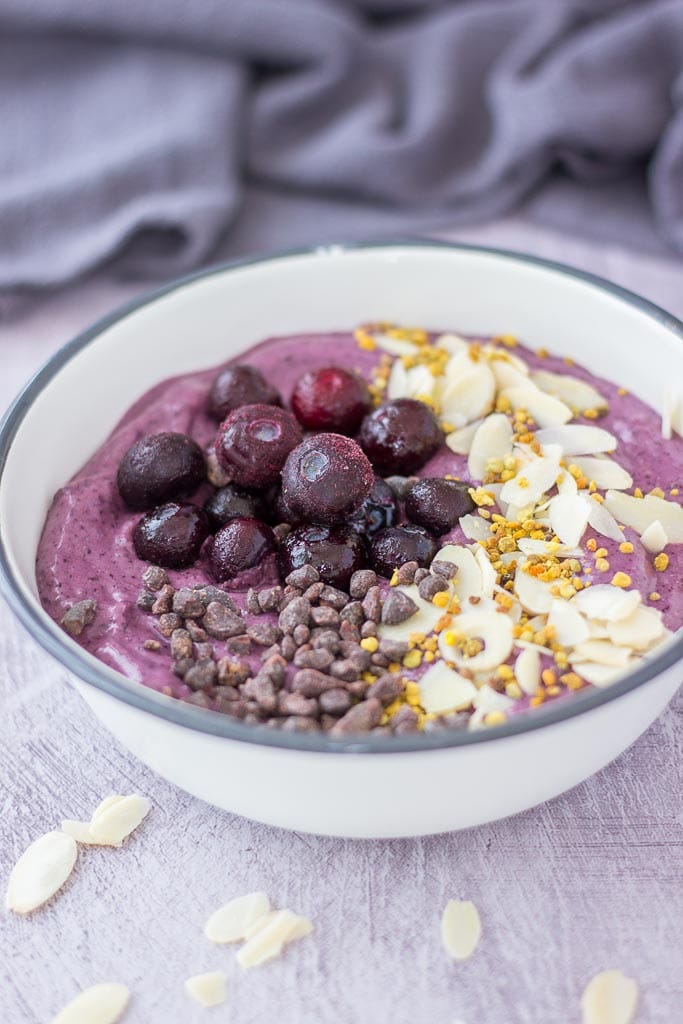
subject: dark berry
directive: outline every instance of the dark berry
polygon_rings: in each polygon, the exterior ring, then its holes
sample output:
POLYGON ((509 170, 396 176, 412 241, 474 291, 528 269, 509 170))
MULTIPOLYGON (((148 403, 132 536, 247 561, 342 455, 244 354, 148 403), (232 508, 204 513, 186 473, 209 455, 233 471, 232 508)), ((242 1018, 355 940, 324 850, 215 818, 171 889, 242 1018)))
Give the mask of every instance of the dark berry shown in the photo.
POLYGON ((322 581, 345 590, 347 589, 353 573, 366 567, 367 561, 364 541, 357 532, 346 526, 323 527, 319 526, 302 526, 292 531, 282 542, 279 549, 279 569, 283 579, 295 570, 305 565, 311 565, 316 568, 322 581))
POLYGON ((136 525, 133 535, 133 542, 137 556, 141 559, 166 568, 181 569, 189 567, 197 560, 203 543, 210 532, 208 518, 203 509, 191 504, 167 503, 145 514, 136 525))
POLYGON ((219 583, 231 580, 239 574, 260 564, 267 555, 275 550, 275 538, 269 526, 255 518, 236 518, 224 525, 215 535, 209 557, 210 566, 212 574, 219 583))
POLYGON ((190 496, 205 479, 206 471, 204 456, 201 449, 193 439, 183 434, 168 432, 144 437, 131 446, 120 461, 117 474, 117 484, 119 492, 126 506, 133 510, 151 509, 165 502, 190 496))
POLYGON ((275 492, 270 502, 271 510, 270 518, 275 523, 288 523, 291 525, 299 525, 301 521, 300 517, 294 513, 287 503, 280 487, 275 492))
POLYGON ((309 522, 328 524, 341 521, 357 510, 370 492, 374 477, 371 465, 359 445, 351 439, 339 434, 323 433, 308 437, 289 454, 282 471, 282 492, 285 503, 294 514, 309 522))
POLYGON ((212 528, 216 530, 235 518, 252 518, 266 520, 269 516, 268 507, 264 498, 260 495, 246 491, 233 484, 228 484, 213 493, 204 504, 204 508, 208 516, 212 528))
POLYGON ((417 562, 418 566, 425 567, 430 564, 438 549, 434 539, 425 529, 416 525, 408 524, 403 526, 391 527, 379 531, 370 541, 370 565, 380 575, 390 579, 395 569, 407 562, 417 562))
POLYGON ((364 417, 371 407, 370 395, 365 381, 355 373, 340 367, 333 366, 307 372, 298 382, 291 397, 291 406, 299 422, 308 430, 329 431, 344 434, 352 434, 357 431, 364 417))
POLYGON ((475 510, 475 504, 469 494, 469 485, 463 482, 438 478, 424 478, 412 483, 407 489, 404 501, 405 514, 410 520, 438 535, 445 533, 457 525, 459 518, 475 510))
POLYGON ((208 397, 208 412, 218 420, 223 420, 231 411, 244 405, 261 404, 278 406, 282 404, 281 398, 278 392, 264 377, 260 370, 247 364, 236 364, 221 371, 214 380, 208 397))
POLYGON ((379 530, 394 525, 398 515, 398 505, 392 489, 382 478, 376 477, 369 494, 358 512, 351 516, 349 521, 351 525, 365 535, 371 536, 379 530))
POLYGON ((434 414, 427 405, 414 399, 405 398, 386 403, 366 417, 361 427, 359 441, 378 473, 382 475, 413 473, 424 465, 438 449, 443 439, 443 432, 434 414))
POLYGON ((302 434, 299 424, 291 413, 275 406, 251 403, 231 412, 219 428, 215 445, 218 461, 237 485, 248 488, 263 489, 279 482, 280 472, 289 453, 301 442, 302 434))

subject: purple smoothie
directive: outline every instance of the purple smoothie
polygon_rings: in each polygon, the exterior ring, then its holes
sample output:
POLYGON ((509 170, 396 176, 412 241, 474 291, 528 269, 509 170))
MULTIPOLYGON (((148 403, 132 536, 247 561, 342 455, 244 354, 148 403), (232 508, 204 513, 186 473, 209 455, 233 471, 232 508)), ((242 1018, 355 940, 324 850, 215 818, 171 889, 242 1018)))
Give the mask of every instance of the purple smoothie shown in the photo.
MULTIPOLYGON (((119 460, 134 442, 146 435, 172 430, 192 436, 203 448, 213 441, 217 423, 204 411, 210 386, 220 366, 162 382, 141 397, 84 467, 54 497, 38 548, 36 570, 40 598, 49 615, 59 622, 70 606, 86 598, 97 601, 96 618, 77 641, 98 659, 135 681, 181 698, 190 692, 172 672, 167 639, 159 634, 155 619, 135 605, 145 564, 136 558, 130 537, 140 514, 125 509, 115 485, 119 460), (161 651, 146 651, 144 643, 152 637, 162 643, 161 651)), ((609 412, 599 422, 619 439, 618 460, 644 492, 660 486, 667 494, 673 488, 683 489, 683 438, 662 441, 659 416, 631 394, 619 395, 618 385, 594 377, 586 369, 519 348, 530 368, 566 372, 594 384, 609 402, 609 412)), ((333 333, 269 339, 233 360, 256 366, 280 392, 286 405, 299 378, 307 371, 334 364, 354 369, 370 380, 382 353, 360 349, 350 332, 333 333)), ((644 597, 657 590, 662 596, 655 606, 663 612, 666 625, 675 630, 683 623, 683 545, 667 547, 670 563, 666 573, 656 572, 636 533, 627 529, 626 538, 634 543, 634 554, 620 554, 618 544, 588 530, 583 543, 592 535, 608 552, 610 571, 602 578, 594 573, 593 582, 607 582, 618 569, 627 572, 644 597)), ((420 472, 420 476, 454 475, 469 481, 466 457, 455 455, 444 445, 420 472)), ((205 560, 184 571, 168 571, 173 587, 210 583, 205 560)), ((266 586, 274 581, 272 564, 265 573, 254 572, 243 590, 231 594, 242 608, 247 584, 266 586)), ((467 543, 459 528, 440 538, 440 543, 467 543)), ((205 496, 202 490, 192 500, 201 503, 205 496)), ((421 670, 403 674, 418 678, 421 670)))

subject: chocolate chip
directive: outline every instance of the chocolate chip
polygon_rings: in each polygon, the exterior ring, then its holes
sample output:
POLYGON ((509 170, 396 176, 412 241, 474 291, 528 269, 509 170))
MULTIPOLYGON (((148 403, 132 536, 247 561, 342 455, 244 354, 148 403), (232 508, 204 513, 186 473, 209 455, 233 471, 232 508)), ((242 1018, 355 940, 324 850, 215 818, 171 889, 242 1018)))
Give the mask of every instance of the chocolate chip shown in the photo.
POLYGON ((318 583, 320 578, 317 570, 311 565, 305 565, 289 573, 285 579, 287 585, 299 588, 303 590, 312 585, 318 583))
POLYGON ((340 620, 343 622, 348 622, 356 626, 362 625, 364 618, 363 608, 361 602, 356 600, 348 603, 340 611, 340 620))
POLYGON ((329 585, 324 585, 320 593, 320 601, 325 604, 339 611, 349 604, 349 595, 339 589, 329 585))
POLYGON ((163 568, 153 565, 149 565, 145 570, 142 576, 142 580, 145 587, 149 591, 157 592, 165 585, 169 583, 168 577, 166 572, 163 568))
POLYGON ((320 728, 317 722, 312 718, 307 718, 299 716, 291 716, 283 720, 281 727, 282 731, 289 732, 318 732, 320 728))
POLYGON ((278 695, 274 684, 269 675, 260 673, 256 676, 247 680, 242 687, 242 693, 256 702, 258 709, 267 713, 271 713, 275 711, 278 705, 278 695))
POLYGON ((320 596, 325 587, 324 582, 318 582, 308 587, 303 593, 303 596, 307 598, 312 604, 317 604, 320 598, 320 596))
POLYGON ((354 625, 348 621, 342 620, 340 624, 339 634, 343 641, 347 641, 358 642, 361 638, 359 626, 354 625))
POLYGON ((375 572, 371 570, 358 570, 352 574, 349 587, 349 592, 352 599, 363 599, 371 588, 377 585, 377 576, 375 572))
POLYGON ((251 638, 245 634, 229 638, 226 643, 226 648, 228 653, 239 656, 245 656, 250 654, 252 643, 251 638))
POLYGON ((371 655, 371 664, 376 667, 383 668, 387 668, 389 664, 389 659, 384 655, 378 652, 376 652, 371 655))
POLYGON ((226 607, 235 613, 240 614, 239 607, 228 593, 220 588, 212 585, 206 585, 192 588, 201 601, 204 609, 207 609, 210 603, 216 602, 226 607))
POLYGON ((261 611, 260 605, 258 599, 258 594, 254 588, 248 588, 245 600, 247 611, 251 614, 258 615, 261 611))
POLYGON ((175 628, 171 635, 171 655, 175 660, 188 659, 192 657, 193 651, 193 644, 192 639, 188 631, 182 628, 175 628))
POLYGON ((369 684, 364 680, 360 679, 350 683, 345 687, 351 696, 358 698, 363 698, 369 688, 369 684))
POLYGON ((334 609, 330 607, 321 607, 312 607, 310 614, 311 619, 315 625, 326 627, 333 627, 338 626, 340 622, 339 613, 334 609))
POLYGON ((408 643, 391 639, 380 639, 379 646, 379 652, 385 656, 391 661, 401 661, 403 657, 407 654, 410 648, 408 643))
POLYGON ((214 648, 209 642, 195 642, 193 648, 194 657, 199 661, 213 659, 214 655, 214 648))
POLYGON ((146 612, 151 612, 156 600, 155 596, 152 592, 142 589, 138 595, 136 602, 137 607, 146 612))
POLYGON ((301 596, 293 598, 287 605, 280 614, 278 622, 280 629, 285 633, 292 634, 297 625, 308 625, 311 615, 311 606, 309 601, 301 596))
POLYGON ((227 657, 222 657, 217 664, 218 682, 222 685, 236 687, 244 683, 250 674, 249 667, 245 664, 231 659, 227 657))
POLYGON ((377 633, 377 624, 373 621, 366 621, 361 628, 361 638, 364 639, 371 637, 375 637, 377 633))
POLYGON ((354 733, 363 733, 368 731, 379 724, 382 716, 382 703, 375 698, 365 700, 351 708, 330 730, 330 734, 334 736, 342 736, 354 733))
POLYGON ((185 627, 194 641, 197 642, 205 642, 208 638, 208 634, 205 629, 200 626, 194 619, 187 619, 185 622, 185 627))
POLYGON ((161 649, 161 643, 158 641, 153 639, 149 639, 144 642, 143 646, 145 650, 153 651, 157 651, 161 649))
POLYGON ((300 669, 294 676, 292 682, 292 691, 301 693, 307 697, 318 697, 324 690, 335 688, 339 686, 339 680, 314 669, 300 669))
POLYGON ((397 625, 405 621, 414 615, 418 610, 418 606, 404 591, 397 589, 391 589, 385 599, 382 607, 381 618, 382 623, 389 626, 397 625))
POLYGON ((173 666, 173 671, 176 676, 183 678, 194 665, 195 663, 193 658, 184 658, 176 661, 173 666))
POLYGON ((201 617, 204 612, 205 607, 198 593, 188 587, 183 587, 176 591, 173 600, 172 608, 175 613, 180 615, 184 618, 196 618, 201 617))
POLYGON ((215 662, 211 660, 204 660, 195 664, 184 676, 184 681, 192 690, 206 690, 211 688, 215 683, 217 679, 217 667, 215 662))
POLYGON ((366 619, 376 623, 380 620, 381 610, 381 592, 379 586, 375 585, 368 590, 362 602, 362 608, 366 619))
POLYGON ((328 651, 333 654, 338 653, 340 641, 338 634, 332 630, 319 628, 311 633, 311 644, 314 649, 323 649, 328 651))
POLYGON ((346 689, 340 687, 335 689, 327 690, 321 694, 318 701, 321 711, 329 715, 338 716, 345 714, 351 706, 352 702, 352 698, 346 689))
POLYGON ((404 563, 399 567, 397 577, 397 583, 400 585, 411 585, 414 581, 415 574, 419 568, 417 561, 409 561, 404 563))
POLYGON ((328 651, 323 649, 310 649, 297 652, 293 660, 295 665, 299 668, 308 668, 320 671, 326 671, 334 661, 334 655, 328 651))
POLYGON ((394 674, 388 673, 379 677, 370 687, 367 692, 368 698, 377 698, 385 706, 389 704, 394 700, 402 693, 403 687, 401 681, 394 674))
POLYGON ((299 647, 308 642, 310 638, 310 630, 308 626, 299 623, 294 629, 292 635, 294 641, 298 648, 299 647))
POLYGON ((397 713, 392 719, 391 723, 392 729, 395 735, 399 735, 410 734, 416 732, 418 727, 418 715, 410 708, 406 707, 401 709, 397 713), (397 722, 395 720, 402 712, 404 712, 402 719, 397 722))
POLYGON ((348 682, 355 681, 359 675, 358 669, 352 659, 341 659, 333 661, 329 669, 329 674, 338 679, 348 682))
POLYGON ((449 587, 448 581, 442 576, 430 574, 422 580, 418 587, 419 596, 424 600, 429 601, 438 593, 448 591, 449 587))
POLYGON ((292 692, 281 692, 278 696, 278 711, 283 715, 293 715, 307 717, 317 717, 319 710, 317 701, 313 698, 307 698, 302 693, 292 692))
POLYGON ((431 572, 441 576, 448 580, 453 579, 457 574, 458 569, 457 565, 449 561, 443 560, 436 560, 431 563, 431 572))
POLYGON ((160 590, 151 610, 154 615, 160 615, 171 612, 173 598, 175 591, 173 587, 169 584, 165 584, 160 590))
POLYGON ((429 574, 429 570, 422 568, 418 568, 415 573, 414 580, 415 585, 419 585, 429 574))
POLYGON ((288 661, 292 661, 295 656, 297 649, 297 645, 293 636, 288 635, 283 637, 280 646, 282 656, 288 661))
POLYGON ((280 603, 282 599, 283 592, 281 587, 277 586, 264 589, 258 592, 257 598, 260 609, 264 612, 271 612, 278 611, 280 603))
POLYGON ((161 633, 166 637, 170 637, 175 630, 183 627, 183 620, 178 614, 171 612, 160 615, 158 622, 158 626, 161 633))
POLYGON ((206 693, 200 691, 191 693, 186 699, 187 702, 203 709, 209 709, 211 705, 210 700, 206 694, 206 693))
POLYGON ((261 646, 270 646, 278 642, 282 637, 282 630, 273 624, 262 622, 257 622, 248 627, 247 634, 255 643, 261 646))

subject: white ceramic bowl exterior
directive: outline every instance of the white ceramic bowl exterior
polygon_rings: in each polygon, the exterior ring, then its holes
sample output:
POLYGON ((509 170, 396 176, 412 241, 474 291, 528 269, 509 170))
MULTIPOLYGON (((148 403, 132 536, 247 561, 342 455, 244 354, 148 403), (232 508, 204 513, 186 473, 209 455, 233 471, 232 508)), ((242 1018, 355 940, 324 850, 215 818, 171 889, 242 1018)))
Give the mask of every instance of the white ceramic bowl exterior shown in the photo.
POLYGON ((513 333, 530 345, 573 357, 599 375, 616 380, 656 409, 661 408, 665 379, 683 379, 681 325, 656 309, 611 287, 556 266, 514 255, 464 247, 401 244, 344 250, 335 248, 220 269, 193 278, 136 305, 69 345, 33 382, 7 417, 0 440, 0 576, 10 603, 40 642, 83 679, 78 688, 105 725, 144 762, 186 790, 228 810, 275 825, 330 835, 369 837, 417 835, 471 826, 512 814, 565 791, 608 763, 649 726, 673 695, 682 677, 683 638, 645 668, 607 691, 580 694, 507 726, 475 734, 405 738, 388 751, 386 742, 346 741, 324 750, 325 739, 263 732, 173 701, 131 683, 84 652, 48 619, 37 601, 34 568, 36 547, 52 495, 94 452, 134 400, 163 378, 218 363, 270 335, 349 328, 362 321, 386 320, 474 334, 513 333), (42 454, 40 473, 27 473, 39 440, 42 454))

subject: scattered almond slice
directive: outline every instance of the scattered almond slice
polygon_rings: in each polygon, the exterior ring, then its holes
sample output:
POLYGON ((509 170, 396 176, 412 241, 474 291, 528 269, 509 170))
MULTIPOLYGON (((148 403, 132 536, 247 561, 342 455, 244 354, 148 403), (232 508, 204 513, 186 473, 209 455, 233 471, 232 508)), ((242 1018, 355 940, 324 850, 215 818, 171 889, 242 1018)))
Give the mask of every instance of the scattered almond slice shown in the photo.
POLYGON ((623 668, 627 666, 631 658, 631 650, 627 647, 616 646, 611 640, 588 639, 575 645, 571 655, 571 659, 573 663, 585 661, 616 668, 623 668))
POLYGON ((449 352, 453 355, 457 355, 461 353, 469 350, 469 342, 464 338, 453 333, 446 333, 437 337, 434 341, 434 346, 445 350, 449 352))
POLYGON ((620 970, 609 970, 600 973, 591 979, 584 991, 581 1000, 583 1024, 631 1024, 634 1019, 638 1000, 638 989, 635 981, 627 977, 620 970))
POLYGON ((471 540, 476 541, 486 540, 490 535, 490 524, 485 520, 478 516, 468 514, 460 518, 459 523, 465 537, 471 540))
POLYGON ((539 651, 533 648, 526 648, 521 651, 515 660, 515 677, 522 691, 529 696, 534 696, 537 692, 540 684, 541 672, 541 661, 539 651))
POLYGON ((470 451, 473 439, 479 427, 483 421, 478 419, 448 434, 445 438, 445 443, 450 450, 457 454, 464 455, 468 455, 470 451))
POLYGON ((482 930, 480 917, 476 907, 471 901, 449 900, 443 912, 441 922, 441 935, 443 945, 450 957, 459 961, 467 959, 474 953, 480 939, 482 930))
POLYGON ((605 506, 605 504, 591 500, 591 504, 588 523, 598 533, 608 538, 622 543, 624 537, 623 531, 612 514, 605 506))
POLYGON ((506 713, 515 704, 515 700, 494 690, 489 686, 485 684, 478 689, 474 702, 475 709, 468 722, 468 729, 476 729, 482 725, 487 715, 493 712, 501 712, 506 713))
POLYGON ((605 505, 618 521, 633 528, 641 535, 657 520, 665 532, 669 543, 676 544, 683 543, 683 507, 675 502, 649 495, 639 498, 614 490, 609 490, 605 497, 605 505))
POLYGON ((497 574, 492 564, 483 547, 477 545, 474 556, 481 573, 482 586, 481 593, 484 598, 491 598, 497 583, 497 574))
POLYGON ((608 411, 608 402, 593 386, 582 380, 573 376, 541 370, 533 372, 530 378, 541 390, 560 399, 573 410, 580 412, 591 410, 601 413, 608 411))
POLYGON ((254 937, 258 932, 268 925, 278 912, 275 910, 270 910, 252 923, 244 932, 243 939, 247 941, 254 937))
POLYGON ((121 845, 119 844, 112 844, 99 841, 93 837, 90 828, 91 823, 78 821, 69 819, 64 819, 61 824, 61 830, 82 845, 121 845))
POLYGON ((529 381, 522 385, 505 388, 500 392, 500 397, 508 400, 514 410, 522 409, 526 411, 540 428, 550 428, 562 426, 572 418, 572 411, 564 402, 542 391, 529 381))
POLYGON ((535 614, 542 614, 550 611, 553 600, 553 596, 550 585, 532 576, 520 567, 516 572, 514 582, 514 591, 525 609, 535 614))
POLYGON ((91 822, 93 821, 103 813, 125 798, 124 796, 116 794, 111 794, 103 799, 93 812, 91 816, 91 822))
POLYGON ((599 489, 613 489, 622 490, 631 488, 633 484, 633 478, 625 469, 612 459, 587 456, 575 456, 574 462, 589 481, 593 481, 599 489))
POLYGON ((664 636, 664 628, 661 614, 658 610, 639 605, 629 617, 620 621, 607 623, 606 630, 611 641, 615 644, 630 648, 637 651, 644 651, 664 636))
MULTIPOLYGON (((456 426, 461 426, 487 415, 491 410, 495 394, 495 380, 486 362, 474 363, 470 362, 469 370, 451 372, 447 366, 446 382, 441 395, 441 409, 443 418, 456 426)), ((455 356, 456 360, 462 358, 455 356)))
POLYGON ((506 482, 499 493, 502 500, 521 509, 530 504, 536 504, 540 499, 542 495, 552 489, 555 484, 560 471, 559 451, 552 450, 539 457, 535 457, 528 463, 520 468, 514 478, 506 482))
POLYGON ((252 926, 270 912, 270 901, 265 892, 256 892, 233 899, 214 912, 207 920, 204 929, 204 935, 209 941, 221 944, 234 942, 243 940, 252 926))
POLYGON ((641 594, 636 590, 627 590, 607 584, 596 584, 579 592, 573 600, 581 613, 588 618, 606 622, 618 622, 629 617, 641 602, 641 594))
POLYGON ((90 826, 90 833, 96 842, 105 844, 120 845, 140 824, 151 808, 151 804, 148 799, 137 794, 125 796, 111 803, 92 819, 90 826))
POLYGON ((121 1018, 130 1000, 130 991, 124 984, 112 982, 94 984, 84 990, 77 996, 52 1020, 51 1024, 113 1024, 121 1018))
POLYGON ((459 545, 445 545, 437 554, 437 559, 451 562, 457 566, 458 571, 453 584, 453 591, 460 603, 461 608, 465 608, 470 597, 482 597, 483 585, 481 570, 473 554, 469 549, 459 545))
POLYGON ((420 693, 420 706, 429 714, 440 714, 464 709, 470 707, 477 693, 477 689, 471 681, 465 678, 442 662, 438 662, 431 666, 419 681, 420 693))
POLYGON ((583 424, 567 424, 560 426, 547 428, 537 431, 535 438, 537 442, 543 445, 548 444, 555 444, 560 446, 564 455, 593 455, 605 452, 612 452, 617 446, 617 439, 605 429, 591 425, 583 424))
POLYGON ((237 955, 237 960, 243 968, 250 968, 261 964, 280 955, 285 944, 310 933, 313 928, 312 923, 289 910, 279 910, 265 927, 259 930, 239 951, 237 955))
POLYGON ((528 387, 530 382, 528 374, 528 368, 526 373, 517 366, 505 360, 490 360, 490 366, 496 382, 497 388, 501 390, 516 387, 528 387))
POLYGON ((453 632, 468 639, 481 639, 485 645, 484 649, 478 653, 468 657, 457 645, 448 643, 449 631, 441 631, 438 642, 443 659, 455 663, 458 668, 475 672, 492 671, 507 660, 513 648, 513 627, 511 619, 491 608, 478 606, 474 610, 458 615, 454 622, 453 632))
POLYGON ((216 971, 192 976, 185 981, 184 986, 187 994, 197 1001, 202 1007, 207 1008, 222 1004, 227 1000, 227 977, 223 971, 216 971))
POLYGON ((6 908, 18 914, 27 914, 41 906, 54 896, 67 880, 73 869, 77 858, 77 846, 74 838, 60 831, 52 831, 35 840, 24 852, 17 861, 10 875, 6 895, 6 908))
POLYGON ((626 667, 620 667, 610 666, 594 662, 582 662, 575 665, 575 670, 579 676, 597 688, 603 688, 608 686, 615 682, 626 674, 633 667, 633 663, 626 667))
POLYGON ((570 473, 563 469, 562 468, 556 482, 558 494, 578 494, 578 488, 576 480, 570 473))
POLYGON ((641 541, 646 550, 653 554, 657 554, 664 550, 668 543, 668 537, 660 521, 655 519, 644 531, 641 536, 641 541))
POLYGON ((505 415, 497 413, 488 416, 481 422, 473 437, 469 453, 468 470, 473 479, 482 480, 487 471, 487 465, 490 459, 503 459, 511 453, 513 441, 513 431, 509 420, 505 415))
MULTIPOLYGON (((518 550, 527 556, 536 555, 540 555, 544 556, 551 555, 559 559, 568 558, 581 558, 584 553, 581 547, 568 547, 564 544, 553 541, 538 540, 531 538, 520 538, 518 541, 518 550)), ((514 558, 519 558, 515 554, 514 558)))
POLYGON ((382 333, 378 333, 372 335, 376 345, 384 351, 396 356, 406 356, 415 355, 419 348, 413 343, 404 339, 394 338, 382 333))
POLYGON ((408 380, 407 371, 399 358, 393 362, 387 383, 386 397, 391 400, 397 399, 406 396, 408 391, 408 380))
POLYGON ((583 536, 588 524, 592 502, 581 495, 565 493, 556 495, 550 502, 549 506, 550 522, 553 531, 564 545, 571 548, 576 547, 583 536))
POLYGON ((574 605, 564 600, 555 599, 552 602, 548 619, 548 625, 554 628, 556 641, 563 647, 572 647, 589 639, 590 631, 586 621, 574 605))

